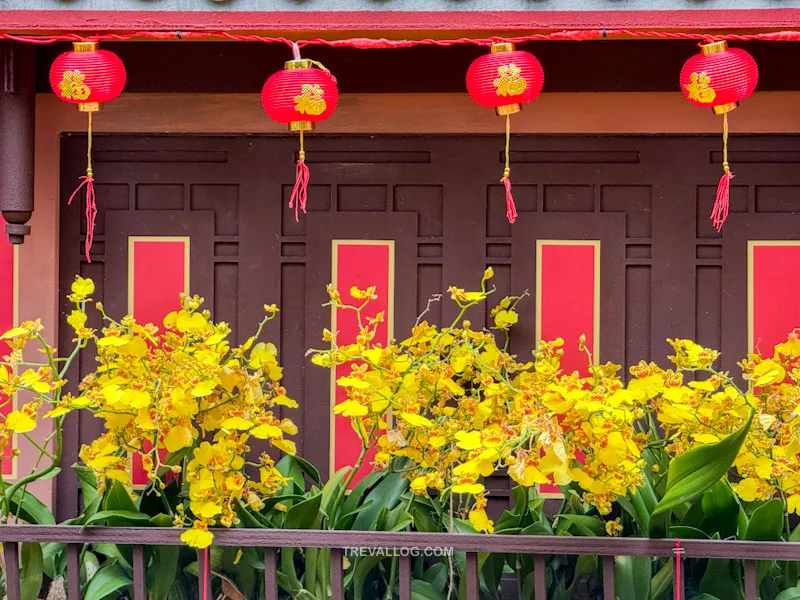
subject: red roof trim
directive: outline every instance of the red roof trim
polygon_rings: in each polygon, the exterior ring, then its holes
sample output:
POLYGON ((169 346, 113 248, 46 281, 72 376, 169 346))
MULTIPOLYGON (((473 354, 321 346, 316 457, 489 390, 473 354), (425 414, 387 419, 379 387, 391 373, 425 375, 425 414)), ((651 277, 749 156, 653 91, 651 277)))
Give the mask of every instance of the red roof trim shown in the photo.
POLYGON ((484 31, 494 32, 542 30, 624 28, 633 29, 692 30, 748 30, 790 28, 800 24, 800 8, 785 9, 641 11, 456 11, 439 12, 429 11, 291 11, 281 12, 195 11, 136 11, 12 10, 0 11, 0 32, 45 32, 158 31, 183 30, 206 31, 222 30, 233 31, 305 32, 392 31, 484 31))

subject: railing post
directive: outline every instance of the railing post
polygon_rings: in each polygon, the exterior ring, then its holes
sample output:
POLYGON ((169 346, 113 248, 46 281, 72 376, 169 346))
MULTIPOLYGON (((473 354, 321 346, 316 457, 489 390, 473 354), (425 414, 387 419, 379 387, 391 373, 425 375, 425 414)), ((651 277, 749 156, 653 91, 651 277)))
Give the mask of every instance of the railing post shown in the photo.
POLYGON ((745 600, 758 600, 757 581, 757 562, 750 560, 744 560, 744 567, 745 593, 745 600))
POLYGON ((615 592, 615 556, 602 556, 603 566, 603 596, 605 600, 615 600, 616 597, 615 592))
POLYGON ((67 600, 81 600, 80 565, 80 561, 81 545, 75 544, 67 544, 66 548, 67 564, 67 600))
POLYGON ((133 592, 134 600, 147 600, 145 561, 145 553, 143 545, 134 545, 132 550, 133 558, 133 574, 134 590, 133 592))
POLYGON ((466 555, 466 596, 467 600, 479 600, 479 585, 478 562, 478 554, 474 552, 468 552, 466 555))
POLYGON ((6 593, 8 600, 20 600, 20 583, 19 560, 19 547, 17 542, 5 542, 3 545, 3 554, 5 563, 6 593))
POLYGON ((411 557, 407 554, 399 556, 399 594, 400 600, 411 600, 411 557))
POLYGON ((547 600, 546 571, 546 557, 543 555, 534 555, 534 596, 535 600, 547 600))
POLYGON ((344 556, 342 548, 332 548, 330 557, 331 571, 331 594, 332 600, 344 600, 343 579, 343 558, 344 556))
POLYGON ((278 596, 277 583, 276 558, 276 548, 265 548, 265 600, 277 600, 278 596))

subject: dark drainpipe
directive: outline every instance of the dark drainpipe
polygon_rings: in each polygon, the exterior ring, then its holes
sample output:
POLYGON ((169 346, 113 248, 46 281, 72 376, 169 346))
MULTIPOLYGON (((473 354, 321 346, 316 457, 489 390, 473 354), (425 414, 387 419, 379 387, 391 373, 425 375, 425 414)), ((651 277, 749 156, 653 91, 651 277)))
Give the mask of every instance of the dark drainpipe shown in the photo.
POLYGON ((34 150, 36 50, 33 44, 5 41, 0 41, 0 56, 2 60, 2 87, 0 91, 0 211, 6 222, 5 231, 11 244, 22 244, 26 235, 30 233, 30 226, 26 224, 32 215, 34 207, 34 150))

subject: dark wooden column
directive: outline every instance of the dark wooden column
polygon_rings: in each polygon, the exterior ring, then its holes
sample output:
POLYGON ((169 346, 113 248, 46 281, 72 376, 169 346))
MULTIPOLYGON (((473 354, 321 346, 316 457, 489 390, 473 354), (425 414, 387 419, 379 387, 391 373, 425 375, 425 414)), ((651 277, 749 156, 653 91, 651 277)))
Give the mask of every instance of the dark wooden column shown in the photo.
POLYGON ((31 217, 34 207, 33 189, 34 185, 35 70, 36 64, 36 50, 34 45, 2 40, 0 47, 3 81, 0 90, 0 166, 0 211, 6 222, 5 231, 11 244, 22 244, 25 236, 30 233, 30 227, 26 224, 31 217))

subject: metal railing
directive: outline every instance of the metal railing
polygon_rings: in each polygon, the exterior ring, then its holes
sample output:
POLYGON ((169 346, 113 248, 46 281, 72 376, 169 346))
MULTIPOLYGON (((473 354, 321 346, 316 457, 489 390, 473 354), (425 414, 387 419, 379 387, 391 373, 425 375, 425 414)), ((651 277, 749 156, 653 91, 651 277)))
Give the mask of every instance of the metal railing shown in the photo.
MULTIPOLYGON (((594 555, 602 557, 604 599, 614 600, 614 556, 674 557, 676 561, 692 558, 738 559, 744 561, 745 600, 757 600, 757 560, 800 561, 800 543, 720 540, 680 540, 670 539, 458 534, 401 532, 240 529, 215 529, 214 545, 223 546, 263 548, 265 560, 265 600, 278 600, 276 563, 277 549, 284 547, 331 549, 331 599, 344 600, 343 571, 344 550, 348 548, 409 550, 399 555, 399 591, 401 600, 411 600, 411 553, 429 548, 446 548, 466 553, 466 600, 479 600, 478 552, 534 554, 535 600, 546 600, 546 555, 594 555)), ((80 600, 80 553, 83 544, 104 543, 133 546, 133 600, 147 600, 144 546, 183 545, 179 538, 183 530, 170 528, 96 527, 49 525, 0 525, 0 535, 6 567, 6 591, 8 600, 20 600, 19 542, 66 543, 67 563, 67 600, 80 600)), ((204 563, 206 554, 199 551, 200 573, 211 573, 204 563)), ((683 582, 678 582, 675 598, 683 598, 683 582)), ((210 581, 198 589, 205 589, 209 600, 210 581)))

